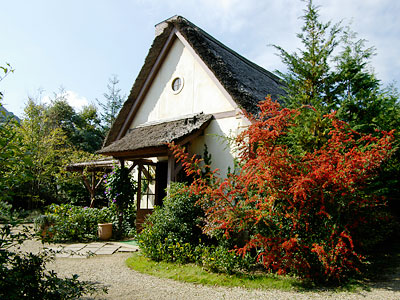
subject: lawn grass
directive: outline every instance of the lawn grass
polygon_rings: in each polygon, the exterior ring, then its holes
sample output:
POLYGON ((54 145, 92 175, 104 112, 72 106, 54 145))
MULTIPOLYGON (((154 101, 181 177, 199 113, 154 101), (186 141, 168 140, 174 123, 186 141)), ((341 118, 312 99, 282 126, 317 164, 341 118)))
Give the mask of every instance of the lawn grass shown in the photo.
POLYGON ((139 253, 134 253, 132 257, 128 258, 126 262, 128 266, 136 271, 154 276, 192 283, 199 284, 216 286, 241 287, 252 289, 273 289, 286 290, 301 289, 302 285, 301 281, 292 277, 263 274, 259 275, 238 274, 232 275, 207 272, 199 266, 192 264, 187 264, 183 265, 179 264, 164 262, 155 262, 143 256, 139 253))
POLYGON ((314 291, 329 290, 333 292, 342 292, 340 291, 354 292, 362 290, 366 291, 370 290, 371 286, 374 282, 382 282, 382 280, 392 280, 400 268, 400 237, 396 237, 381 247, 379 252, 375 254, 368 267, 362 274, 339 285, 318 285, 292 277, 286 276, 280 276, 272 274, 260 273, 252 275, 250 274, 239 274, 231 275, 208 272, 198 265, 192 264, 183 265, 179 264, 163 262, 155 262, 145 257, 138 252, 133 254, 133 256, 127 259, 126 264, 131 268, 139 272, 163 278, 167 278, 180 281, 198 284, 217 286, 236 287, 242 287, 252 289, 274 289, 285 290, 314 291))
POLYGON ((138 242, 135 240, 126 240, 124 241, 119 241, 117 242, 122 243, 126 245, 137 246, 139 246, 138 242))

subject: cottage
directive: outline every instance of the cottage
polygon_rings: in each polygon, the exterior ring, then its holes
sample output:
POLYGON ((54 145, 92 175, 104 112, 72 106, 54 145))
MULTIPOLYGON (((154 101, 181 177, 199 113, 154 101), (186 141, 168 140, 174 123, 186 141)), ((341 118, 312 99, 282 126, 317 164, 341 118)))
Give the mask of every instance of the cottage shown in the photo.
POLYGON ((176 180, 181 168, 177 166, 165 143, 172 142, 185 146, 190 153, 202 155, 205 144, 212 156, 212 168, 219 168, 222 176, 227 172, 229 166, 233 165, 233 153, 222 137, 234 136, 249 123, 242 110, 252 113, 257 112, 257 103, 268 95, 275 99, 283 93, 279 78, 271 73, 241 56, 181 16, 175 16, 155 26, 156 36, 129 96, 107 136, 99 153, 114 157, 122 162, 131 161, 136 166, 139 186, 137 198, 137 226, 140 228, 145 216, 152 211, 155 205, 160 205, 165 194, 164 190, 170 182, 176 180))

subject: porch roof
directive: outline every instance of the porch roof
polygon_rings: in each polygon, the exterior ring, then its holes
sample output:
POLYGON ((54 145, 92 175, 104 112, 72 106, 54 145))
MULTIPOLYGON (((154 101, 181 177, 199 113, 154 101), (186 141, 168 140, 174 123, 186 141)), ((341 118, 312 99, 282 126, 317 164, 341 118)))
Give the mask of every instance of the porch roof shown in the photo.
POLYGON ((116 160, 111 157, 107 157, 105 158, 91 161, 87 161, 69 164, 66 166, 66 170, 72 172, 82 172, 83 170, 92 171, 101 171, 108 170, 112 169, 113 165, 117 165, 121 163, 117 160, 116 160))
POLYGON ((97 152, 104 155, 110 155, 115 157, 144 156, 147 154, 156 154, 167 153, 167 143, 174 142, 183 144, 202 132, 208 125, 214 116, 210 114, 196 114, 196 115, 159 123, 150 124, 130 129, 124 137, 101 149, 97 152))

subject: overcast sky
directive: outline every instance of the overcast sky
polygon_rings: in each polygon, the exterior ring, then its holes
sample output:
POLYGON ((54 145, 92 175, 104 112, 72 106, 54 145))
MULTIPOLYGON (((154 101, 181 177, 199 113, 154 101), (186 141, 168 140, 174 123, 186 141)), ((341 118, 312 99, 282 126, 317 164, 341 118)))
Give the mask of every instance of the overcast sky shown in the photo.
MULTIPOLYGON (((112 74, 118 75, 123 94, 128 94, 141 67, 154 37, 154 25, 176 14, 183 16, 234 50, 270 71, 284 68, 271 45, 276 44, 293 53, 300 45, 296 37, 303 23, 299 18, 303 13, 306 4, 299 0, 158 0, 67 0, 37 0, 33 1, 13 0, 0 0, 0 65, 10 63, 16 71, 0 83, 0 89, 5 95, 3 102, 7 109, 21 117, 28 96, 38 97, 38 90, 42 90, 41 97, 52 95, 62 86, 68 93, 70 104, 79 110, 82 105, 94 102, 96 98, 103 100, 102 94, 107 91, 106 87, 108 79, 112 74)), ((393 82, 400 88, 400 0, 314 0, 315 4, 320 5, 321 20, 337 22, 343 19, 345 25, 351 22, 351 28, 368 41, 367 45, 377 47, 377 53, 372 64, 378 77, 385 85, 393 82)))

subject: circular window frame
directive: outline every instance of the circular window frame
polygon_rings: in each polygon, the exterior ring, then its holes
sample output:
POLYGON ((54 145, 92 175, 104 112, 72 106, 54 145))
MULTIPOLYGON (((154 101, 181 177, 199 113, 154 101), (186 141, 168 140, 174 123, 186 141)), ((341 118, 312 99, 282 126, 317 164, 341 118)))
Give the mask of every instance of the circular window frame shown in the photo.
POLYGON ((171 82, 171 89, 173 94, 179 94, 183 88, 184 84, 184 80, 183 77, 179 76, 175 76, 171 82), (178 80, 179 78, 181 85, 180 83, 180 87, 176 90, 174 90, 174 84, 176 80, 178 80))

